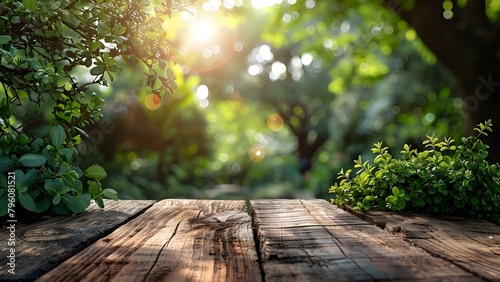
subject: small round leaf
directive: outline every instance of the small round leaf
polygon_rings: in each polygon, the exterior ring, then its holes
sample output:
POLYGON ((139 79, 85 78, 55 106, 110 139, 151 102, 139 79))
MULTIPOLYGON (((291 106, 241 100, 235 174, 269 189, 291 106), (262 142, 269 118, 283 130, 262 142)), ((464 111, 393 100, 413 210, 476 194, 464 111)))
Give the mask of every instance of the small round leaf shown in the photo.
POLYGON ((45 164, 47 160, 45 156, 36 154, 25 154, 19 158, 19 160, 24 167, 39 167, 45 165, 45 164))
POLYGON ((425 206, 425 202, 420 198, 415 198, 411 200, 417 207, 423 207, 425 206))
POLYGON ((8 35, 0 35, 0 45, 3 45, 9 43, 12 39, 12 37, 8 35))
POLYGON ((89 178, 93 178, 97 180, 99 180, 104 179, 107 175, 106 171, 99 165, 93 165, 89 167, 88 167, 84 173, 85 176, 89 178))
POLYGON ((91 75, 95 76, 103 74, 105 69, 104 66, 99 66, 101 65, 97 66, 96 66, 91 69, 90 72, 91 75))
POLYGON ((53 126, 50 133, 51 143, 57 148, 61 146, 64 142, 66 136, 63 127, 60 125, 58 125, 54 127, 53 126))
POLYGON ((36 205, 33 199, 28 193, 25 192, 21 193, 17 193, 19 201, 21 204, 26 210, 34 212, 36 209, 36 205))
POLYGON ((103 190, 103 193, 105 197, 115 200, 118 200, 119 199, 117 195, 117 191, 114 190, 110 188, 107 188, 103 190))
POLYGON ((54 195, 54 196, 52 200, 53 205, 56 205, 60 203, 61 199, 61 194, 58 194, 54 195))
POLYGON ((63 197, 62 195, 62 200, 64 204, 71 212, 76 213, 80 213, 84 211, 85 209, 85 207, 83 203, 79 200, 73 196, 66 194, 63 197))
POLYGON ((3 174, 9 171, 13 167, 15 162, 7 156, 1 156, 0 159, 0 174, 3 174))

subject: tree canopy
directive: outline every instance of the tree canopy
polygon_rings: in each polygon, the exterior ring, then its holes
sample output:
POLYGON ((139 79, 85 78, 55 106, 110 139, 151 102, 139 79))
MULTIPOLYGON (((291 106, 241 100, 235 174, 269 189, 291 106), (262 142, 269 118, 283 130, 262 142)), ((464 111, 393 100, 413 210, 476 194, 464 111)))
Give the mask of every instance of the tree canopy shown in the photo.
POLYGON ((500 8, 496 1, 435 1, 417 0, 413 1, 393 0, 383 1, 335 1, 325 2, 308 1, 303 5, 290 1, 285 1, 274 14, 274 20, 268 25, 270 32, 265 38, 271 40, 277 46, 300 43, 304 50, 309 50, 325 60, 339 62, 331 71, 332 79, 329 90, 338 93, 344 92, 346 84, 355 85, 372 80, 389 72, 382 58, 393 54, 403 41, 412 41, 416 50, 429 62, 438 61, 452 73, 459 88, 465 127, 469 133, 479 123, 492 117, 494 126, 494 132, 487 137, 487 142, 491 147, 490 160, 496 162, 500 161, 500 153, 494 145, 499 143, 498 127, 500 123, 495 117, 495 107, 500 102, 498 92, 500 74, 498 73, 500 61, 498 55, 500 36, 498 32, 500 8))

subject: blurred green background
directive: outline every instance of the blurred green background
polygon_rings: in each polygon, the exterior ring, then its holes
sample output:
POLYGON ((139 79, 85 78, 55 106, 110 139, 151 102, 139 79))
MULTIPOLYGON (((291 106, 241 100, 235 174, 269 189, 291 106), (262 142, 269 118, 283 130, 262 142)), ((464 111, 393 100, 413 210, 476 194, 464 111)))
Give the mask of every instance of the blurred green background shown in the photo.
POLYGON ((77 163, 84 167, 96 162, 106 168, 108 175, 103 185, 117 190, 121 199, 158 199, 170 197, 230 199, 309 197, 328 198, 328 189, 336 180, 337 172, 343 167, 349 167, 358 154, 369 160, 373 143, 383 141, 397 154, 404 143, 419 145, 427 133, 458 138, 464 133, 458 87, 453 77, 421 41, 414 30, 395 13, 376 1, 355 1, 349 4, 345 1, 280 1, 209 0, 187 5, 184 11, 177 11, 165 25, 172 45, 177 49, 176 70, 178 88, 173 96, 163 100, 143 89, 138 70, 127 66, 111 86, 98 89, 106 103, 102 120, 86 129, 90 137, 77 147, 80 154, 77 163))

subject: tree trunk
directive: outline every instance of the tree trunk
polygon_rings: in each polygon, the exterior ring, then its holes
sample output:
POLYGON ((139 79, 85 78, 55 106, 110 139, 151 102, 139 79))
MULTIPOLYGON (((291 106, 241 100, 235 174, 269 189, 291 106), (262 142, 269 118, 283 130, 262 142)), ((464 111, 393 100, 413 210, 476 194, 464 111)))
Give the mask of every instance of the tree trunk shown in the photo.
POLYGON ((489 145, 489 155, 488 160, 492 163, 500 163, 500 132, 500 63, 497 59, 489 62, 484 66, 484 71, 476 73, 467 79, 464 78, 459 81, 461 88, 461 96, 463 100, 463 112, 465 120, 465 124, 467 131, 470 135, 475 135, 478 133, 472 130, 478 124, 491 118, 493 125, 493 132, 489 133, 487 137, 480 137, 484 142, 489 145))
POLYGON ((500 114, 500 60, 498 54, 500 39, 500 23, 491 23, 485 13, 485 0, 468 1, 465 7, 459 8, 456 1, 452 1, 454 5, 452 10, 454 18, 448 19, 443 18, 443 7, 442 1, 430 0, 416 0, 412 9, 406 10, 394 0, 385 0, 386 4, 404 20, 413 27, 425 45, 435 54, 438 59, 456 78, 461 91, 461 97, 463 101, 463 111, 464 123, 467 133, 473 135, 478 134, 472 130, 478 124, 491 118, 493 125, 493 132, 483 139, 489 146, 489 162, 500 163, 500 114))

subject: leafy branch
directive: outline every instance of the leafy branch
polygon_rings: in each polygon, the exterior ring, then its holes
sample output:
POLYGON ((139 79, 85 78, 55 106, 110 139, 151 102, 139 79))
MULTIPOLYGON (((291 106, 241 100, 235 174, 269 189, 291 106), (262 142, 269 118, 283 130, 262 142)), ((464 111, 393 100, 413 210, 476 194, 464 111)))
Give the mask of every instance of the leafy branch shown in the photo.
POLYGON ((14 172, 16 179, 16 193, 20 206, 31 212, 43 212, 49 210, 61 214, 79 213, 85 210, 92 200, 103 206, 103 198, 118 199, 114 190, 102 187, 100 182, 106 175, 105 169, 96 164, 84 170, 72 165, 74 156, 78 153, 76 147, 87 135, 83 128, 101 119, 104 101, 91 91, 91 86, 106 86, 121 70, 123 63, 140 65, 143 69, 145 86, 160 97, 169 97, 176 87, 175 78, 171 69, 176 51, 169 43, 164 24, 174 9, 184 9, 184 4, 178 0, 165 2, 154 7, 150 1, 116 0, 112 1, 92 0, 72 1, 4 0, 0 8, 0 119, 0 216, 7 214, 7 180, 4 173, 14 172), (51 117, 33 117, 21 111, 15 111, 16 107, 30 108, 41 107, 50 109, 51 117), (36 136, 26 129, 38 122, 47 125, 50 131, 36 136))

